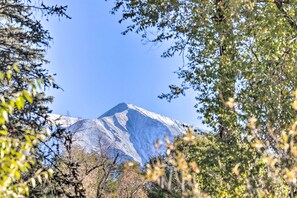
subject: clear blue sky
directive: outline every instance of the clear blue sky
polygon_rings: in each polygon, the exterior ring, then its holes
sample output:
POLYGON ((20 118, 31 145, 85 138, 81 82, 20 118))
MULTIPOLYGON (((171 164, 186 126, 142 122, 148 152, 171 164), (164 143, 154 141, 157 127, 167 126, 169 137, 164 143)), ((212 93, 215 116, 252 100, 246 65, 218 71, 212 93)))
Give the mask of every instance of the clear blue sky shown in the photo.
POLYGON ((127 24, 118 24, 120 16, 109 14, 113 5, 113 1, 91 0, 86 1, 76 0, 47 1, 53 3, 68 5, 68 13, 72 18, 72 20, 51 18, 49 22, 45 22, 45 27, 49 29, 54 40, 48 52, 48 58, 51 62, 48 66, 51 73, 57 73, 56 81, 65 91, 50 91, 49 93, 55 97, 55 101, 51 106, 55 113, 62 114, 69 112, 71 116, 86 118, 96 118, 114 106, 121 102, 131 103, 149 110, 199 127, 201 123, 197 118, 198 115, 194 108, 195 102, 194 93, 188 93, 186 97, 182 97, 169 103, 165 100, 158 99, 157 96, 164 92, 168 92, 168 84, 179 83, 176 74, 172 73, 182 64, 182 58, 178 57, 166 59, 160 57, 161 53, 166 49, 166 45, 156 46, 149 44, 142 44, 140 36, 134 33, 131 33, 125 36, 121 35, 127 24))

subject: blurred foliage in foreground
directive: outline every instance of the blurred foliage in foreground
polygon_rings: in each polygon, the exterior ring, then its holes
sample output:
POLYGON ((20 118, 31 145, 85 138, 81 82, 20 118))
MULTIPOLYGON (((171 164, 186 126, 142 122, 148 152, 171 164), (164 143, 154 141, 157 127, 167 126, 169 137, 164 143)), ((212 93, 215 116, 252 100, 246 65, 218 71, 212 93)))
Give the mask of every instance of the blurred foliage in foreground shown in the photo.
MULTIPOLYGON (((253 116, 249 121, 248 125, 249 129, 245 132, 241 131, 238 136, 232 136, 222 139, 216 134, 194 134, 193 129, 189 128, 186 134, 182 137, 176 138, 174 142, 166 141, 167 150, 165 158, 156 158, 153 163, 147 165, 147 179, 158 184, 160 188, 166 189, 159 195, 165 197, 267 197, 295 197, 297 194, 297 165, 296 161, 297 157, 297 146, 296 142, 297 128, 297 119, 289 126, 280 131, 276 131, 268 126, 269 130, 270 140, 264 139, 261 133, 261 126, 258 125, 256 120, 253 116)), ((295 98, 292 104, 293 109, 297 110, 296 106, 297 102, 297 90, 293 93, 295 98)))

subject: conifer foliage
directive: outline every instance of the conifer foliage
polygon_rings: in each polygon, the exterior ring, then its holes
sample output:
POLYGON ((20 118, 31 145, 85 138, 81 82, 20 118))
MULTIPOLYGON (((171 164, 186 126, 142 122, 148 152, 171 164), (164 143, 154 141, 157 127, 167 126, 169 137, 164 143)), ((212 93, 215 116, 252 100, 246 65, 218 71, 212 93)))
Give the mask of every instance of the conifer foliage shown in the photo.
POLYGON ((53 15, 60 17, 68 17, 65 12, 67 6, 49 6, 44 4, 43 1, 25 0, 0 0, 0 100, 1 98, 0 108, 0 197, 20 197, 29 195, 29 187, 34 188, 37 182, 41 182, 47 179, 52 170, 37 169, 37 164, 44 160, 42 156, 38 156, 38 146, 40 142, 45 141, 47 132, 46 128, 47 124, 47 118, 50 111, 47 105, 53 99, 45 95, 44 90, 51 87, 58 88, 53 79, 44 66, 48 62, 45 57, 45 53, 51 39, 48 31, 44 29, 41 23, 41 17, 49 17, 53 15))

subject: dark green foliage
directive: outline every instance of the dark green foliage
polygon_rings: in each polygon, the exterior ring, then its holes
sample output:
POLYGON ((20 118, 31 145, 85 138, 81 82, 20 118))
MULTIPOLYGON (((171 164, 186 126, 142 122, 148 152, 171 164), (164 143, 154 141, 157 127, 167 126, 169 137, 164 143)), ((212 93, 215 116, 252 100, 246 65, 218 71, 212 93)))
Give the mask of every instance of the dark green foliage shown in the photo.
POLYGON ((52 38, 50 36, 48 31, 44 29, 38 17, 51 15, 66 16, 65 11, 66 7, 51 6, 47 6, 41 2, 35 1, 7 0, 1 0, 0 5, 0 17, 1 21, 0 32, 0 44, 1 48, 0 53, 0 60, 1 64, 0 71, 4 73, 11 73, 11 81, 9 84, 2 80, 1 81, 1 95, 5 98, 10 98, 13 94, 23 90, 24 89, 28 90, 32 86, 37 89, 36 94, 32 100, 32 103, 28 104, 26 103, 23 110, 15 113, 12 118, 13 123, 13 127, 17 124, 25 125, 38 131, 45 125, 44 119, 40 119, 41 117, 45 118, 49 110, 46 104, 52 101, 52 98, 45 96, 43 90, 50 87, 59 88, 53 81, 53 77, 48 72, 45 68, 45 64, 48 62, 45 58, 45 53, 52 38), (17 66, 17 72, 12 72, 12 70, 16 68, 13 66, 17 66), (18 118, 15 121, 13 118, 18 118))

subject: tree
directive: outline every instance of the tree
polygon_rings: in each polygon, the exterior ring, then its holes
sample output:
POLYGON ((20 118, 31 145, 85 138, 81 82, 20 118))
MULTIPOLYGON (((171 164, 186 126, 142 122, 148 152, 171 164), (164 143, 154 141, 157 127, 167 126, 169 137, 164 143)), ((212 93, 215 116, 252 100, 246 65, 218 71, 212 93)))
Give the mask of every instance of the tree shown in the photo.
POLYGON ((59 87, 54 83, 53 78, 43 66, 48 62, 45 58, 45 53, 51 39, 48 31, 44 29, 39 19, 41 17, 48 17, 54 15, 61 17, 65 16, 68 17, 65 12, 67 6, 48 6, 39 1, 24 0, 0 0, 0 6, 0 86, 1 112, 3 116, 1 119, 1 148, 7 148, 1 155, 1 160, 10 160, 10 164, 16 164, 15 170, 9 174, 5 162, 1 163, 0 175, 1 187, 0 192, 1 196, 8 197, 12 197, 21 196, 29 193, 29 187, 35 187, 36 183, 34 177, 37 176, 38 181, 42 182, 40 174, 44 167, 41 166, 45 159, 39 149, 38 144, 46 139, 45 135, 48 124, 48 114, 50 110, 46 105, 52 101, 52 97, 45 96, 44 90, 50 87, 57 88, 59 87), (31 186, 27 181, 32 178, 31 186), (9 188, 6 187, 9 183, 9 188))
MULTIPOLYGON (((38 197, 45 195, 48 197, 75 197, 79 198, 86 197, 112 197, 116 195, 116 188, 118 187, 117 180, 117 176, 120 175, 118 166, 120 155, 110 145, 106 144, 103 137, 98 133, 98 140, 96 145, 86 145, 85 142, 81 142, 79 138, 76 134, 81 126, 75 125, 77 126, 69 130, 68 120, 62 117, 57 119, 54 123, 59 123, 65 125, 66 120, 66 127, 57 129, 50 137, 51 141, 48 141, 44 144, 48 154, 52 158, 46 162, 50 162, 49 166, 55 171, 52 177, 46 186, 44 185, 39 185, 37 190, 39 196, 34 197, 38 197)), ((82 124, 82 122, 78 123, 76 124, 82 124)))
POLYGON ((225 141, 217 135, 204 133, 205 134, 194 134, 192 129, 189 129, 185 135, 181 137, 177 137, 173 142, 167 141, 167 149, 166 156, 161 158, 157 158, 147 166, 147 179, 157 184, 160 188, 153 186, 149 190, 151 197, 280 197, 294 197, 296 190, 296 146, 292 142, 296 141, 290 138, 296 136, 296 132, 292 133, 283 131, 282 137, 276 140, 278 147, 278 153, 272 153, 266 142, 262 142, 258 137, 250 134, 248 138, 237 138, 232 137, 232 141, 225 141))
MULTIPOLYGON (((28 174, 31 168, 35 163, 35 157, 31 154, 35 152, 36 142, 39 140, 44 141, 45 136, 42 132, 36 133, 31 129, 30 129, 25 126, 18 126, 18 130, 24 130, 23 139, 17 138, 13 136, 16 131, 10 131, 11 122, 9 117, 17 110, 22 110, 25 100, 30 103, 32 100, 32 94, 25 90, 22 91, 14 94, 16 95, 8 100, 6 100, 2 95, 0 105, 0 125, 1 123, 0 133, 0 197, 21 197, 24 195, 29 195, 29 182, 34 188, 36 184, 36 180, 42 182, 42 180, 46 181, 51 174, 52 176, 52 170, 48 168, 48 171, 41 169, 38 170, 32 174, 28 174)), ((0 72, 1 78, 1 82, 6 83, 10 83, 11 81, 9 75, 0 72)), ((17 70, 16 65, 15 68, 17 70)))
MULTIPOLYGON (((271 1, 255 0, 240 1, 236 0, 212 0, 208 1, 178 0, 143 1, 139 0, 116 0, 113 12, 122 11, 122 17, 120 22, 131 19, 131 23, 123 33, 125 34, 132 30, 141 35, 143 39, 157 43, 169 40, 173 43, 163 55, 165 57, 170 57, 178 53, 184 53, 188 61, 177 72, 179 78, 183 80, 181 86, 171 85, 169 94, 162 94, 160 98, 172 99, 185 94, 185 90, 192 89, 196 91, 197 111, 203 114, 205 123, 212 127, 222 135, 237 132, 234 128, 244 128, 250 116, 254 116, 263 129, 263 134, 267 133, 267 124, 271 127, 279 129, 288 124, 294 117, 294 113, 291 108, 291 92, 295 89, 297 82, 295 77, 296 73, 297 28, 296 13, 297 1, 275 0, 271 1)), ((263 138, 269 139, 267 134, 263 138)))
POLYGON ((145 186, 147 182, 143 173, 139 168, 139 164, 132 162, 123 162, 120 172, 122 174, 119 176, 118 183, 119 183, 117 191, 118 191, 118 197, 129 198, 135 198, 137 197, 144 198, 148 197, 147 194, 145 186))
POLYGON ((166 168, 171 168, 177 177, 188 180, 181 182, 179 192, 189 194, 204 191, 213 196, 239 196, 278 197, 295 196, 296 186, 296 150, 295 146, 296 138, 296 102, 292 96, 292 92, 296 89, 297 35, 297 2, 293 0, 274 0, 270 1, 256 0, 241 1, 237 0, 212 0, 208 1, 180 0, 142 1, 138 0, 116 0, 113 12, 122 11, 122 17, 120 21, 131 20, 131 24, 123 34, 133 31, 142 35, 142 38, 156 43, 170 40, 173 44, 163 53, 163 57, 170 57, 178 53, 186 54, 187 62, 176 72, 183 81, 180 86, 170 85, 170 93, 159 96, 170 100, 185 94, 186 90, 192 88, 197 94, 197 111, 203 114, 204 122, 211 126, 217 134, 203 137, 193 136, 196 141, 192 146, 185 146, 185 140, 175 143, 172 147, 174 151, 167 156, 164 163, 158 163, 148 169, 149 178, 158 182, 162 187, 162 182, 171 183, 170 176, 166 179, 166 168), (200 168, 201 172, 194 174, 190 166, 193 161, 200 168), (178 168, 180 164, 188 171, 189 177, 183 174, 184 170, 178 168), (220 182, 213 178, 208 175, 216 175, 220 182), (195 181, 199 187, 195 189, 195 181))

